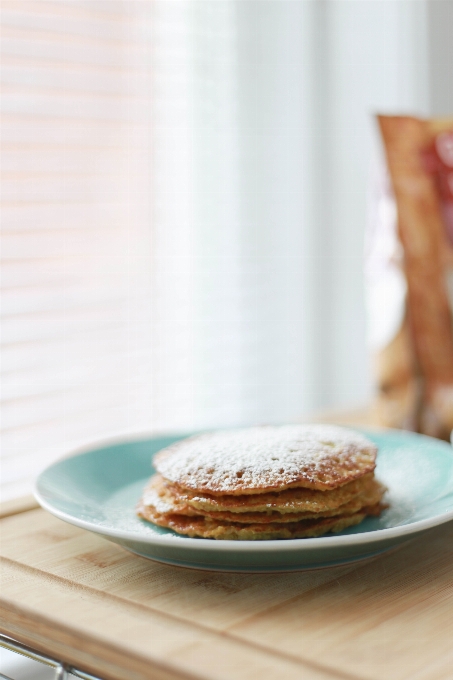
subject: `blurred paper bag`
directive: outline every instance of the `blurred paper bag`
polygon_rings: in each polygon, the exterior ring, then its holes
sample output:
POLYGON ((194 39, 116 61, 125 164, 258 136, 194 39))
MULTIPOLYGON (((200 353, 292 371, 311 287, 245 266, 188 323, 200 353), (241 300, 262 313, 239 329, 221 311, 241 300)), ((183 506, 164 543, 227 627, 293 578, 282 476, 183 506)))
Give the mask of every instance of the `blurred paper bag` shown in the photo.
POLYGON ((384 425, 415 430, 448 439, 453 423, 453 120, 423 120, 411 117, 379 116, 378 121, 383 141, 388 171, 375 187, 374 205, 368 238, 366 268, 369 327, 378 391, 376 405, 379 421, 384 425))

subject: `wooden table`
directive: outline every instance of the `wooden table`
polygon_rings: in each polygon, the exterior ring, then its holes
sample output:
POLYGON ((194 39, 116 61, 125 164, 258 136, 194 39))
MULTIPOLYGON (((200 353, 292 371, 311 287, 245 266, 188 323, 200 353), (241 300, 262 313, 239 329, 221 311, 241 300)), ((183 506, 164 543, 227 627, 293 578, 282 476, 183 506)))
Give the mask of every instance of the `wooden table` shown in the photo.
POLYGON ((166 566, 133 555, 99 537, 59 521, 31 504, 6 508, 1 523, 1 551, 0 631, 30 646, 107 679, 136 680, 153 679, 280 680, 451 680, 453 676, 453 523, 448 523, 372 562, 347 567, 292 574, 250 575, 211 573, 166 566))

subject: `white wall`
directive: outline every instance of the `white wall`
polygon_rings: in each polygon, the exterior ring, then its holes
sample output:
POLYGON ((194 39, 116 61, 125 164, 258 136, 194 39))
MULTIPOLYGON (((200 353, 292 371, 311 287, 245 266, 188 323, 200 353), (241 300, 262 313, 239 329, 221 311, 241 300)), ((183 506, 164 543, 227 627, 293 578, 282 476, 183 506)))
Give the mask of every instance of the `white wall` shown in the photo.
POLYGON ((363 249, 370 164, 378 146, 373 115, 378 112, 427 113, 429 105, 426 3, 385 0, 220 1, 198 2, 155 2, 155 72, 158 79, 155 102, 155 233, 164 247, 155 263, 160 289, 168 293, 160 302, 161 336, 159 343, 157 393, 160 421, 169 426, 183 422, 199 426, 287 420, 327 406, 343 407, 366 402, 372 393, 366 337, 363 280, 363 249))

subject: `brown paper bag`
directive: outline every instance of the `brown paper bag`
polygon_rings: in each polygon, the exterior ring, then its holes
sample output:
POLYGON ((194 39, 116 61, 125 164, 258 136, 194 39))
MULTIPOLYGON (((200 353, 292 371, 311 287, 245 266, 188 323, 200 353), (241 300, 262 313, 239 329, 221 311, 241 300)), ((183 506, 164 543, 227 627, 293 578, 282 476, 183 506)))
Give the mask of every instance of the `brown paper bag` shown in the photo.
POLYGON ((380 310, 372 321, 381 337, 374 353, 374 366, 379 392, 376 405, 379 420, 384 425, 415 430, 448 439, 453 426, 453 120, 427 120, 397 116, 379 116, 378 121, 384 145, 389 181, 387 189, 388 208, 378 215, 368 255, 369 282, 373 303, 370 308, 373 318, 373 307, 380 310), (391 205, 397 208, 392 215, 391 205))

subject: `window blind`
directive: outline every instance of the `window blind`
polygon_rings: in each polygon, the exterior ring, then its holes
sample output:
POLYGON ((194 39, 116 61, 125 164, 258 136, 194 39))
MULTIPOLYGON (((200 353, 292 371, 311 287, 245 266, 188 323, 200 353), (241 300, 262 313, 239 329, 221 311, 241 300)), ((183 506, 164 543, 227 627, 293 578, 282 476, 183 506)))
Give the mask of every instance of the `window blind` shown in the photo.
POLYGON ((150 127, 150 60, 148 3, 106 1, 50 2, 2 1, 1 28, 1 202, 2 222, 1 245, 1 339, 2 347, 1 388, 2 429, 1 490, 2 500, 30 492, 35 475, 46 465, 69 450, 102 437, 153 427, 151 380, 151 316, 150 127))

